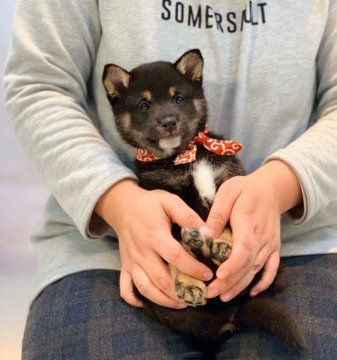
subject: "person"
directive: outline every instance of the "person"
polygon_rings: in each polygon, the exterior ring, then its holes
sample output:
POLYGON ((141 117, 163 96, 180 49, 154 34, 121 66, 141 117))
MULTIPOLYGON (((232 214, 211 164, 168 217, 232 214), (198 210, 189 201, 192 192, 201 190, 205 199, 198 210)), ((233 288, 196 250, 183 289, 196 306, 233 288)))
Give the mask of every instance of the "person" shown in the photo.
POLYGON ((40 263, 35 294, 28 317, 23 343, 23 359, 228 359, 334 359, 337 348, 336 290, 337 242, 337 76, 337 0, 316 0, 281 3, 273 1, 231 1, 202 0, 197 3, 171 0, 139 2, 128 0, 121 2, 84 0, 72 2, 17 0, 12 43, 5 72, 6 103, 22 145, 38 169, 51 194, 42 219, 32 235, 32 248, 40 263), (199 47, 205 59, 204 87, 209 109, 209 127, 215 132, 224 134, 243 143, 245 148, 240 157, 249 175, 226 181, 218 191, 207 221, 203 221, 177 197, 162 191, 145 191, 138 186, 133 170, 131 153, 116 133, 111 111, 101 81, 104 64, 113 63, 130 70, 141 63, 159 60, 174 61, 185 51, 199 47), (281 256, 289 269, 289 287, 278 297, 296 314, 308 344, 303 356, 281 347, 275 339, 260 331, 245 331, 230 338, 209 354, 204 354, 195 342, 174 333, 144 315, 132 291, 132 281, 144 296, 161 305, 174 308, 185 308, 174 293, 167 269, 167 261, 193 277, 210 280, 210 270, 186 253, 172 237, 170 229, 173 222, 186 227, 205 227, 215 237, 229 220, 232 228, 234 245, 231 257, 217 269, 216 278, 208 285, 208 296, 228 301, 248 285, 258 270, 263 269, 263 277, 250 293, 254 296, 268 288, 275 276, 281 256))

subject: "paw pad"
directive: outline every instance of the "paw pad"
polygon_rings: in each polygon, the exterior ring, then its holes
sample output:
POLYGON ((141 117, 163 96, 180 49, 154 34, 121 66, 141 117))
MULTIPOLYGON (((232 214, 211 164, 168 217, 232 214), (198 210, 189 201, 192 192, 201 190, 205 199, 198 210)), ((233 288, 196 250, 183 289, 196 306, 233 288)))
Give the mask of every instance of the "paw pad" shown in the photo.
POLYGON ((182 300, 188 305, 196 307, 197 306, 205 305, 207 301, 207 290, 206 285, 202 282, 194 279, 193 283, 191 282, 184 282, 176 280, 175 284, 176 292, 177 296, 182 300))
POLYGON ((215 264, 219 265, 228 259, 229 256, 231 252, 232 247, 228 244, 226 242, 222 242, 218 241, 216 242, 214 242, 212 248, 212 260, 215 264))
POLYGON ((194 228, 182 228, 181 232, 181 236, 182 242, 189 251, 198 257, 200 255, 204 257, 209 258, 211 254, 212 243, 212 239, 207 237, 203 232, 198 229, 194 228))

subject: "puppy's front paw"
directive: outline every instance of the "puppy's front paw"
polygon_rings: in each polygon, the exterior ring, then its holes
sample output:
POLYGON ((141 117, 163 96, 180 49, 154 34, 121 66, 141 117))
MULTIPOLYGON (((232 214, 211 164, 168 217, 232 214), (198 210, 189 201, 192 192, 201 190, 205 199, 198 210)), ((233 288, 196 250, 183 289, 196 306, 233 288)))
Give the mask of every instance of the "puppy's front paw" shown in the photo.
POLYGON ((197 258, 201 256, 208 258, 211 256, 212 243, 212 239, 208 238, 200 229, 192 228, 181 228, 181 240, 182 244, 186 250, 195 255, 197 258))
POLYGON ((230 229, 229 228, 225 228, 224 232, 217 239, 213 240, 212 251, 211 249, 212 254, 211 256, 213 261, 216 265, 220 265, 222 263, 227 260, 230 255, 232 248, 233 243, 232 240, 232 234, 230 229))
POLYGON ((188 305, 196 307, 196 306, 205 305, 207 301, 207 290, 206 286, 202 281, 188 277, 189 276, 183 275, 185 276, 180 276, 176 278, 175 283, 176 295, 188 305))
POLYGON ((190 276, 185 274, 179 270, 171 264, 169 264, 169 269, 172 280, 175 287, 176 295, 188 305, 196 307, 196 306, 205 305, 207 301, 207 288, 204 282, 200 280, 193 278, 190 276))

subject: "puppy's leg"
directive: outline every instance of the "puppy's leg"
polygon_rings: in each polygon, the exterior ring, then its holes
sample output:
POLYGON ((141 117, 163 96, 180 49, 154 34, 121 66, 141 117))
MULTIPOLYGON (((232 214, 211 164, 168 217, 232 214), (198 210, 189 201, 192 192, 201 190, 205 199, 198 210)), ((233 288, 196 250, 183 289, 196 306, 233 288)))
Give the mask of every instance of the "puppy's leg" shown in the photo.
POLYGON ((175 267, 169 263, 169 268, 170 272, 175 288, 177 296, 182 300, 188 305, 195 307, 201 305, 205 305, 207 301, 207 289, 205 284, 202 280, 195 279, 181 272, 175 267))
MULTIPOLYGON (((174 283, 177 296, 187 304, 193 306, 205 305, 207 300, 207 288, 204 282, 189 276, 181 272, 176 268, 170 264, 169 269, 174 283)), ((200 260, 204 258, 210 259, 211 254, 212 240, 206 237, 207 236, 197 229, 187 228, 181 228, 181 238, 180 242, 184 249, 194 257, 200 260)))
POLYGON ((222 263, 227 260, 231 252, 233 244, 232 238, 232 234, 230 228, 226 227, 222 234, 216 239, 213 240, 213 242, 211 252, 211 256, 212 260, 216 265, 220 265, 222 263))

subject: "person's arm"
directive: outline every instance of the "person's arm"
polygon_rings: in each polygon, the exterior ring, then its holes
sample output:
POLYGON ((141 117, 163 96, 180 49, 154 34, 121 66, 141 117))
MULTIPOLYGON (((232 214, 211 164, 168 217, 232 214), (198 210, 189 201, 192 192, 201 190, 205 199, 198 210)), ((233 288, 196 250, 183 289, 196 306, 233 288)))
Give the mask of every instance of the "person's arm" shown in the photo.
POLYGON ((137 187, 135 175, 125 167, 97 131, 86 112, 87 82, 91 74, 101 34, 97 1, 90 0, 72 1, 45 1, 19 0, 15 16, 13 42, 5 75, 7 107, 14 122, 17 135, 26 151, 35 163, 45 182, 62 207, 73 220, 83 235, 87 237, 100 237, 112 227, 117 232, 120 244, 122 268, 121 277, 121 293, 124 299, 134 305, 139 305, 131 290, 131 278, 142 293, 156 302, 173 307, 182 306, 175 294, 164 259, 196 277, 205 279, 204 275, 208 270, 207 280, 212 276, 208 268, 194 259, 171 236, 171 221, 190 227, 204 224, 199 217, 178 198, 165 192, 149 192, 137 187))
POLYGON ((62 207, 73 220, 83 235, 87 237, 99 236, 109 229, 103 221, 93 221, 90 234, 89 227, 95 205, 100 197, 115 183, 125 178, 137 179, 134 174, 123 165, 97 131, 87 113, 87 82, 90 77, 101 35, 97 1, 88 0, 76 1, 46 1, 18 0, 13 27, 13 38, 5 73, 6 99, 8 110, 14 123, 16 133, 22 145, 38 169, 45 183, 62 207))
POLYGON ((269 156, 263 166, 245 178, 235 178, 224 184, 217 195, 215 203, 206 223, 218 233, 228 220, 232 226, 234 243, 232 255, 218 270, 216 280, 209 285, 210 298, 220 293, 223 300, 228 300, 234 297, 250 283, 256 272, 263 268, 263 278, 251 291, 252 296, 264 290, 271 284, 275 277, 279 262, 280 238, 280 215, 298 205, 302 212, 298 217, 294 217, 295 212, 290 211, 295 223, 302 223, 314 216, 319 210, 337 197, 337 69, 336 65, 337 53, 337 2, 332 0, 327 17, 327 24, 317 56, 317 111, 315 124, 285 148, 277 151, 269 156))

